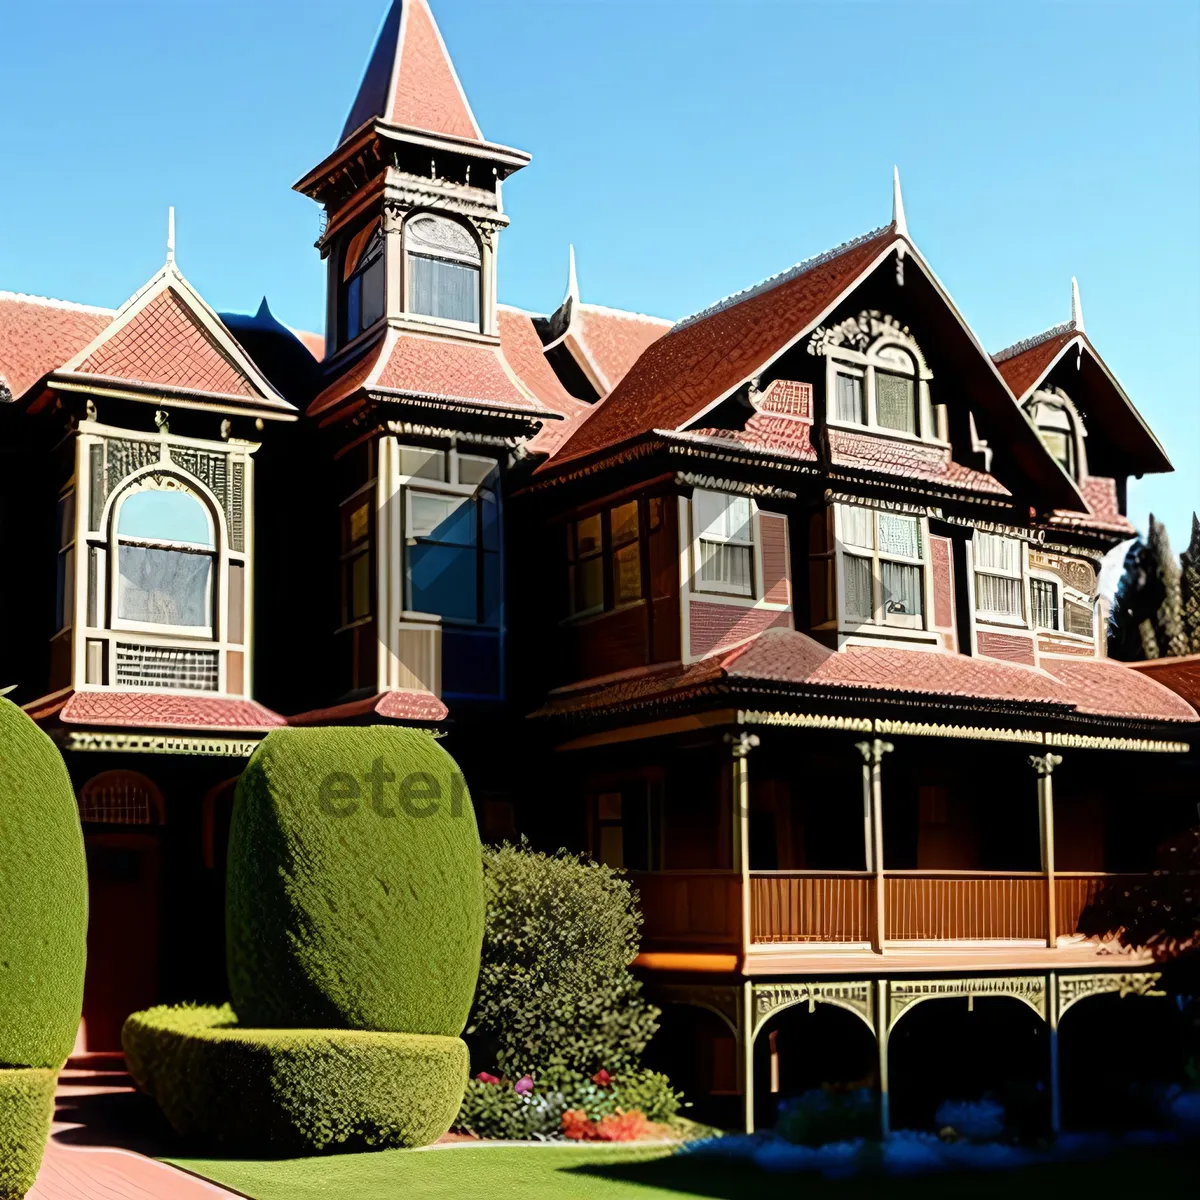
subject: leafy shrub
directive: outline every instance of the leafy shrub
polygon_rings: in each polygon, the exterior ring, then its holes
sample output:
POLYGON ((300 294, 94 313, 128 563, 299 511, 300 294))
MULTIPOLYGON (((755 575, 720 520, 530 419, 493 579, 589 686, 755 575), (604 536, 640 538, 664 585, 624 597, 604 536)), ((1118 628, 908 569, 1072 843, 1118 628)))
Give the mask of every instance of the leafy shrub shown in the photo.
POLYGON ((33 1185, 37 1176, 52 1118, 57 1077, 57 1068, 0 1069, 0 1200, 19 1200, 33 1185))
POLYGON ((878 1113, 875 1095, 871 1089, 861 1088, 845 1091, 819 1087, 780 1102, 775 1128, 776 1134, 790 1143, 812 1147, 859 1138, 871 1138, 878 1134, 878 1113))
POLYGON ((226 911, 229 981, 234 1007, 243 1025, 265 1028, 342 1028, 455 1036, 464 1030, 476 982, 484 914, 479 840, 472 805, 458 769, 448 754, 426 733, 404 729, 369 727, 277 730, 268 735, 252 757, 238 785, 231 830, 226 911))
POLYGON ((482 1137, 521 1140, 558 1138, 565 1135, 564 1118, 568 1112, 582 1113, 580 1120, 597 1124, 624 1113, 637 1112, 651 1122, 667 1124, 677 1117, 683 1098, 672 1089, 665 1074, 640 1069, 613 1076, 607 1084, 596 1083, 596 1079, 569 1072, 552 1073, 541 1083, 534 1081, 530 1090, 520 1092, 512 1082, 501 1079, 491 1082, 478 1076, 470 1081, 454 1128, 482 1137))
POLYGON ((129 1016, 122 1037, 128 1068, 141 1089, 152 1095, 178 1134, 257 1153, 301 1154, 322 1151, 417 1146, 431 1143, 448 1130, 459 1107, 468 1070, 467 1048, 459 1038, 352 1030, 244 1029, 229 1006, 220 1007, 162 1006, 129 1016))
POLYGON ((87 885, 83 838, 73 789, 61 756, 49 738, 14 704, 0 697, 0 1065, 59 1069, 70 1053, 78 1030, 82 1003, 87 917, 87 885))
POLYGON ((475 1061, 494 1066, 513 1079, 531 1073, 536 1079, 562 1071, 587 1077, 603 1067, 617 1074, 635 1067, 657 1027, 658 1010, 643 999, 640 984, 627 970, 638 950, 640 919, 629 882, 613 869, 561 852, 550 855, 507 844, 483 851, 487 922, 478 987, 467 1032, 475 1061))

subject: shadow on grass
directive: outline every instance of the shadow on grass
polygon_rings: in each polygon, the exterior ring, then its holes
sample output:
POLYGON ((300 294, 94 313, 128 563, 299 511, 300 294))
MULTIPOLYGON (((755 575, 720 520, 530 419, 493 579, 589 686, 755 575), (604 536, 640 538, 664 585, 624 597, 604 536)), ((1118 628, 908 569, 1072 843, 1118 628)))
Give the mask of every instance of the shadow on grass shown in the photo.
POLYGON ((1195 1145, 1121 1151, 1091 1162, 1064 1162, 992 1172, 951 1173, 901 1177, 878 1174, 843 1180, 827 1180, 815 1174, 767 1173, 751 1163, 729 1161, 685 1152, 652 1161, 592 1164, 562 1169, 564 1174, 593 1176, 629 1186, 653 1188, 714 1200, 772 1200, 802 1196, 807 1200, 862 1200, 886 1195, 889 1200, 960 1200, 963 1196, 1028 1200, 1059 1200, 1072 1195, 1136 1197, 1152 1193, 1165 1199, 1195 1194, 1200 1148, 1195 1145))

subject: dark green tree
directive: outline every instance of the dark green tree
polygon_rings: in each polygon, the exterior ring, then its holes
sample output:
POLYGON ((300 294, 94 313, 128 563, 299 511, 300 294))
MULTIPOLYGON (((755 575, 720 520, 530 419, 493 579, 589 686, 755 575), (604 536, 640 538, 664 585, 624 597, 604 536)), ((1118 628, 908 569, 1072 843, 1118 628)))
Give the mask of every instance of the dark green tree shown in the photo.
POLYGON ((1181 556, 1181 598, 1183 631, 1187 642, 1187 653, 1200 654, 1200 518, 1193 512, 1191 538, 1188 548, 1181 556))

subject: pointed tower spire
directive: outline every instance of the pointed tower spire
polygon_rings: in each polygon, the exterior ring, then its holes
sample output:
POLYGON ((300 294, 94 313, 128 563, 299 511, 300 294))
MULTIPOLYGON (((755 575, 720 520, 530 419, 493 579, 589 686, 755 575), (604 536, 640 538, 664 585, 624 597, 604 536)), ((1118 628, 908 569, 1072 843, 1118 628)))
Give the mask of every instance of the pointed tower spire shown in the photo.
POLYGON ((173 206, 169 206, 168 215, 167 256, 166 261, 172 265, 175 261, 175 210, 173 206))
POLYGON ((1078 332, 1085 332, 1085 328, 1078 284, 1076 277, 1072 277, 1071 320, 1072 327, 1078 332))
POLYGON ((898 166, 893 167, 893 208, 892 217, 896 233, 901 236, 908 237, 908 231, 905 214, 898 166))
POLYGON ((568 285, 565 300, 570 300, 577 304, 579 300, 579 291, 577 278, 575 253, 573 244, 569 244, 569 262, 568 285))

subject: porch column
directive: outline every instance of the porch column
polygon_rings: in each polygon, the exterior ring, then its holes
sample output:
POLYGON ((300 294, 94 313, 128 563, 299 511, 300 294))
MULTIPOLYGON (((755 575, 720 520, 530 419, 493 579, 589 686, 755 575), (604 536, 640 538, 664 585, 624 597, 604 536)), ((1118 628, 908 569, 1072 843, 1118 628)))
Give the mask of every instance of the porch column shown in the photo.
POLYGON ((1059 1003, 1057 974, 1050 972, 1047 982, 1047 1007, 1049 1031, 1050 1065, 1050 1120, 1052 1134, 1057 1135, 1061 1130, 1061 1107, 1059 1074, 1058 1029, 1059 1003))
POLYGON ((888 1067, 888 1045, 890 1014, 890 985, 887 979, 880 978, 875 981, 876 990, 875 1016, 878 1058, 878 1076, 880 1096, 880 1117, 881 1137, 887 1139, 890 1135, 890 1105, 888 1067))
POLYGON ((750 877, 749 856, 749 826, 750 800, 747 758, 751 750, 760 744, 759 736, 742 731, 726 734, 725 741, 731 746, 733 771, 733 835, 732 839, 734 867, 741 877, 741 952, 744 957, 751 945, 750 877))
POLYGON ((867 870, 874 873, 874 900, 871 916, 871 941, 873 952, 882 953, 886 932, 886 911, 883 840, 881 771, 883 755, 894 750, 894 744, 876 739, 855 744, 863 759, 863 800, 864 830, 867 870))
POLYGON ((1053 793, 1052 779, 1053 771, 1063 761, 1061 756, 1053 753, 1029 756, 1029 765, 1034 768, 1038 781, 1038 796, 1042 869, 1046 877, 1046 939, 1048 947, 1052 949, 1057 945, 1056 891, 1054 876, 1055 864, 1053 793))
POLYGON ((753 984, 747 979, 743 984, 740 1026, 741 1035, 740 1046, 742 1057, 741 1069, 743 1097, 744 1131, 748 1134, 755 1132, 754 1034, 753 984))

